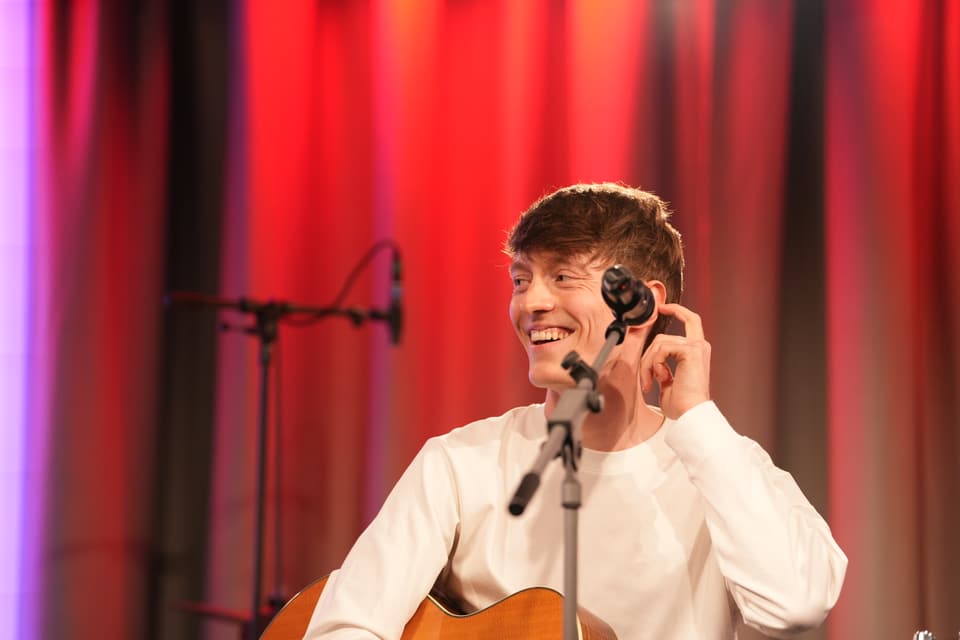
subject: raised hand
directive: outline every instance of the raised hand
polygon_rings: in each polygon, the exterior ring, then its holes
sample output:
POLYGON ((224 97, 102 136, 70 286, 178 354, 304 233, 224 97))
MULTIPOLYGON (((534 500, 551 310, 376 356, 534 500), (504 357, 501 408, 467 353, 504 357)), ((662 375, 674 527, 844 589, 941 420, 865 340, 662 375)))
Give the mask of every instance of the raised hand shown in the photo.
POLYGON ((700 315, 678 304, 662 304, 658 307, 659 313, 673 316, 684 325, 684 336, 662 334, 658 335, 644 353, 640 363, 640 380, 643 391, 651 390, 654 379, 659 383, 660 408, 667 417, 675 419, 694 406, 710 399, 709 378, 711 345, 705 340, 700 315))

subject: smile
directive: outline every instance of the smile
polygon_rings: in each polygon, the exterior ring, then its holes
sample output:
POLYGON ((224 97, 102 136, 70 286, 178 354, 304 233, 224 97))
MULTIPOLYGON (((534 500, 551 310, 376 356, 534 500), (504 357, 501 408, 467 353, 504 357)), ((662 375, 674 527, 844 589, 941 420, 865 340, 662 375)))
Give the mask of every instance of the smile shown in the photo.
POLYGON ((542 329, 534 329, 529 332, 529 337, 532 344, 536 345, 540 345, 561 340, 572 334, 569 330, 557 327, 551 327, 542 329))

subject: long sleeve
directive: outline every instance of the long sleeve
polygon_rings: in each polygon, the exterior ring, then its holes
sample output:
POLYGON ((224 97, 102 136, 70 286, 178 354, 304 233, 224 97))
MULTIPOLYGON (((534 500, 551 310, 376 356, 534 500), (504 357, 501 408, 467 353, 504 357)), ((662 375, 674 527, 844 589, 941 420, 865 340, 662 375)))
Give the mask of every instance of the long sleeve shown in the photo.
POLYGON ((399 638, 405 624, 428 593, 445 564, 457 533, 459 513, 456 485, 446 454, 434 439, 427 442, 394 487, 377 516, 355 543, 340 569, 332 574, 316 606, 304 640, 347 638, 399 638))
POLYGON ((783 637, 819 625, 838 599, 848 560, 834 540, 826 523, 807 500, 790 474, 774 466, 768 454, 755 442, 736 433, 713 403, 708 401, 691 409, 677 420, 668 423, 665 441, 677 454, 704 501, 705 517, 721 572, 745 622, 769 635, 783 637))

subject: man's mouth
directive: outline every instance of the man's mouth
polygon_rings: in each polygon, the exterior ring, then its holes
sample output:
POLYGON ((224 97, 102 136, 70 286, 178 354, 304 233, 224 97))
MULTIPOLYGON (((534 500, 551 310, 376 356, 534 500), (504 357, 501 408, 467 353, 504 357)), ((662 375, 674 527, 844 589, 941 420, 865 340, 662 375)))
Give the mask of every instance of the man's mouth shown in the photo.
POLYGON ((543 329, 534 329, 529 332, 529 336, 530 340, 533 345, 540 345, 561 340, 572 334, 569 330, 557 327, 551 327, 543 329))

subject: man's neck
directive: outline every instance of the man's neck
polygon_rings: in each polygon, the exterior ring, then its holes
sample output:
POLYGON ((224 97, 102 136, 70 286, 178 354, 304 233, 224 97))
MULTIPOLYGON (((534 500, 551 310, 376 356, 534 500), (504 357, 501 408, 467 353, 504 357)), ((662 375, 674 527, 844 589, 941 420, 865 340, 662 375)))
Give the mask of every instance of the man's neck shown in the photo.
MULTIPOLYGON (((663 415, 656 409, 646 404, 639 387, 639 379, 635 372, 625 365, 606 372, 599 382, 599 389, 604 399, 603 410, 599 413, 588 413, 584 420, 582 430, 582 441, 585 448, 602 451, 616 451, 630 448, 652 437, 664 422, 663 415)), ((563 390, 549 389, 546 394, 546 416, 550 418, 563 390)))

